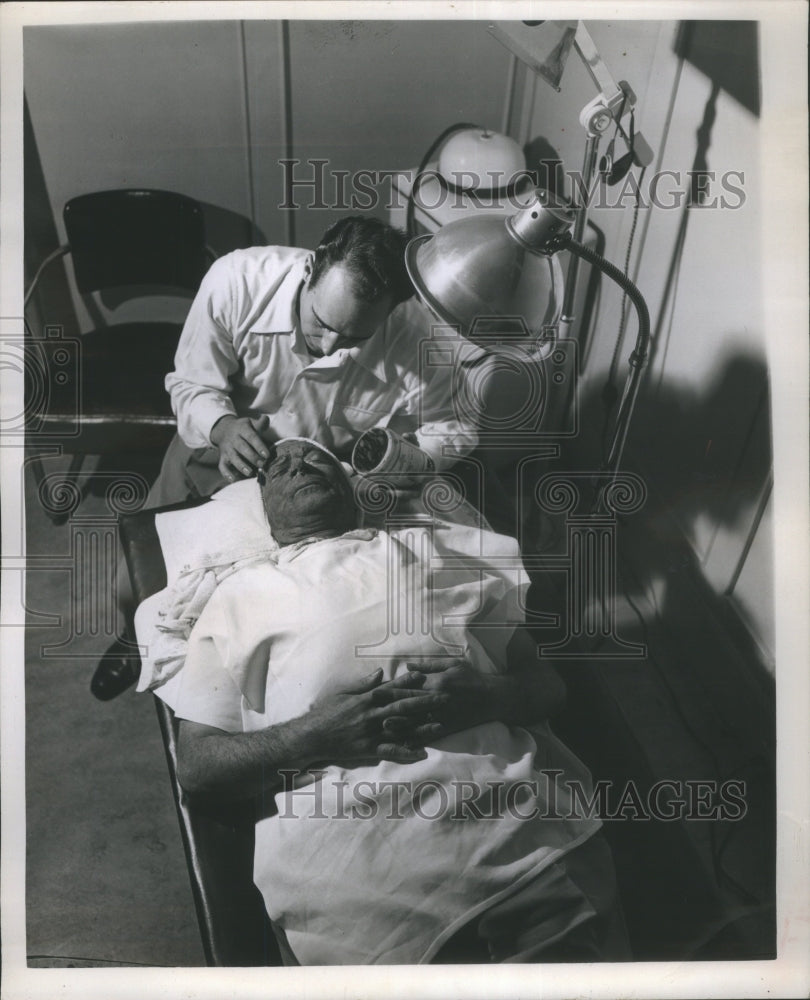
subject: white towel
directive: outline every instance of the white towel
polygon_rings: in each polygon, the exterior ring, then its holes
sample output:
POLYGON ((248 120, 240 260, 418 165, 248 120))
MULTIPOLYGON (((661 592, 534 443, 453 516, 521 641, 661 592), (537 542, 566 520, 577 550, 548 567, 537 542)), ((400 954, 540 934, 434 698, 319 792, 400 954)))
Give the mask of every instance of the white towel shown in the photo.
POLYGON ((188 635, 218 583, 237 569, 265 559, 273 559, 278 550, 265 517, 260 488, 255 478, 228 485, 214 495, 210 502, 200 506, 156 514, 155 522, 167 573, 167 587, 151 600, 149 612, 135 618, 139 644, 145 647, 138 690, 150 690, 162 685, 179 670, 185 657, 188 635))
POLYGON ((234 560, 227 559, 221 564, 184 569, 174 583, 163 590, 157 603, 156 619, 153 623, 153 630, 143 661, 137 691, 152 690, 162 685, 181 668, 186 654, 188 639, 193 627, 218 584, 238 570, 265 560, 275 561, 279 550, 274 546, 246 557, 234 560))

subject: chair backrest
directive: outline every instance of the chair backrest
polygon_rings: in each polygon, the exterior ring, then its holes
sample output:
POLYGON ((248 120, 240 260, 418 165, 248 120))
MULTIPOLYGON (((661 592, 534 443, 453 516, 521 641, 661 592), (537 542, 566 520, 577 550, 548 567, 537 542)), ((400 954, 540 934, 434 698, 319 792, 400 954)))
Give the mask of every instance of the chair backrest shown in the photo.
POLYGON ((63 217, 72 256, 77 288, 83 294, 110 288, 161 286, 195 292, 211 261, 205 242, 205 232, 201 207, 194 199, 173 192, 145 189, 122 189, 85 194, 70 199, 64 206, 63 217))

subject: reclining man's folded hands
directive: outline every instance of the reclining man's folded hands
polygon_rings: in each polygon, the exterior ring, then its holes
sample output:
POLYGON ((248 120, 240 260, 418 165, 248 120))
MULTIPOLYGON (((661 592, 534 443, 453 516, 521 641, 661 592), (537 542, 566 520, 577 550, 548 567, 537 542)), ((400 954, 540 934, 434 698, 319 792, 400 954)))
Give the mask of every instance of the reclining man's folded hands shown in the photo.
POLYGON ((411 673, 381 684, 382 672, 379 668, 356 685, 344 686, 315 703, 306 718, 312 729, 312 749, 316 763, 356 766, 388 760, 406 763, 426 758, 424 745, 444 734, 444 727, 432 718, 445 707, 451 696, 440 692, 423 693, 424 675, 411 673))
POLYGON ((424 677, 422 690, 446 695, 446 701, 433 714, 446 733, 453 733, 488 722, 498 721, 508 725, 528 725, 541 722, 556 714, 564 704, 565 690, 563 681, 549 663, 538 660, 536 646, 526 629, 517 628, 508 647, 509 672, 503 674, 488 674, 480 672, 464 659, 442 658, 409 663, 408 668, 414 675, 424 677))

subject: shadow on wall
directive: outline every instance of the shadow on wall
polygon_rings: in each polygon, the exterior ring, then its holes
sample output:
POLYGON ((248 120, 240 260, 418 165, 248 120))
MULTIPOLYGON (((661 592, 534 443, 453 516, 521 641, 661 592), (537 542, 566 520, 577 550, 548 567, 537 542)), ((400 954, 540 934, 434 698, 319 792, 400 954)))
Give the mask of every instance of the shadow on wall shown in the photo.
MULTIPOLYGON (((745 517, 758 502, 771 470, 770 398, 768 372, 764 360, 750 353, 730 354, 719 361, 711 377, 698 386, 685 379, 655 379, 650 372, 643 381, 631 423, 623 464, 641 472, 651 489, 641 516, 651 531, 660 532, 663 541, 672 533, 667 520, 688 527, 701 517, 729 529, 741 528, 745 517)), ((567 447, 559 466, 574 469, 598 469, 606 450, 616 411, 615 402, 606 407, 604 382, 595 377, 581 389, 578 399, 580 433, 567 447)), ((733 342, 733 333, 724 338, 733 342)))
POLYGON ((760 78, 758 48, 758 25, 756 21, 708 21, 684 21, 680 24, 674 47, 676 55, 685 59, 710 78, 715 86, 722 89, 753 113, 760 115, 760 78))
MULTIPOLYGON (((772 460, 769 379, 765 360, 750 353, 728 354, 698 386, 684 379, 643 382, 628 437, 622 468, 641 474, 648 492, 641 511, 619 518, 619 530, 626 532, 636 551, 633 568, 638 578, 638 592, 654 593, 659 601, 678 591, 680 581, 688 581, 688 588, 705 590, 706 607, 734 633, 755 673, 767 673, 762 652, 750 634, 757 631, 754 620, 744 624, 726 598, 732 594, 750 544, 758 531, 770 491, 772 460)), ((616 409, 604 406, 603 387, 594 379, 579 396, 580 434, 563 456, 558 469, 598 470, 605 455, 616 409)), ((533 514, 542 552, 559 543, 563 529, 537 511, 533 514)), ((769 567, 762 567, 758 611, 764 620, 773 618, 769 567)))
POLYGON ((649 498, 645 519, 652 528, 667 534, 655 503, 668 510, 681 525, 690 526, 701 516, 716 525, 739 531, 743 526, 743 519, 758 502, 771 469, 770 399, 767 367, 762 359, 748 354, 729 355, 717 367, 711 380, 698 389, 685 381, 663 381, 647 384, 640 395, 627 448, 659 498, 649 498))
MULTIPOLYGON (((645 797, 658 781, 710 782, 712 808, 729 781, 744 786, 745 814, 732 821, 718 813, 697 822, 660 820, 608 823, 606 832, 613 848, 636 959, 736 959, 773 957, 775 944, 775 710, 773 686, 754 643, 722 597, 708 587, 700 560, 680 527, 707 517, 714 525, 747 531, 771 471, 768 377, 765 363, 751 355, 731 355, 719 364, 711 381, 699 390, 686 383, 647 384, 636 411, 624 468, 642 470, 650 489, 644 508, 619 519, 617 527, 618 574, 615 591, 616 631, 624 642, 644 645, 643 658, 600 660, 605 639, 598 635, 582 642, 582 657, 557 664, 569 688, 569 707, 555 729, 600 779, 621 790, 631 780, 645 797)), ((600 387, 591 387, 580 400, 586 447, 566 459, 567 469, 597 468, 604 415, 600 387)), ((532 609, 559 614, 564 627, 569 607, 558 581, 535 575, 532 609)), ((565 543, 565 525, 546 530, 546 551, 565 543)), ((563 638, 563 629, 538 629, 537 641, 549 646, 563 638)))

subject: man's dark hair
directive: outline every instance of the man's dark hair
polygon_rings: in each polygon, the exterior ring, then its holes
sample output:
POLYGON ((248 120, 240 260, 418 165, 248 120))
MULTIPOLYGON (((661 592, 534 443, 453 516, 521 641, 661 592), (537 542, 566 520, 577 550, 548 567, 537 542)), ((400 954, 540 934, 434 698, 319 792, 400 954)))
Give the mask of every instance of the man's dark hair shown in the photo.
POLYGON ((325 232, 315 252, 312 269, 311 286, 315 285, 324 272, 333 265, 340 264, 348 269, 354 281, 356 293, 363 301, 374 302, 390 294, 395 305, 409 298, 414 290, 406 269, 404 255, 408 239, 404 233, 372 217, 350 216, 338 221, 325 232))

